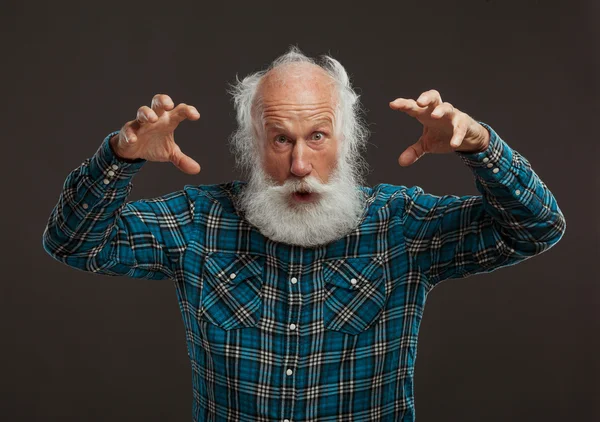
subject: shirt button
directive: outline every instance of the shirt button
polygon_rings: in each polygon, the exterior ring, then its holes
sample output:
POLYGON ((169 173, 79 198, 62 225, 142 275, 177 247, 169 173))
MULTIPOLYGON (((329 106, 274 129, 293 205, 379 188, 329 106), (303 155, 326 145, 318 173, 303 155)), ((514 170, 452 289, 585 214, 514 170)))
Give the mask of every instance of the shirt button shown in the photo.
POLYGON ((499 167, 498 169, 497 167, 493 169, 493 173, 498 173, 499 171, 499 167))
POLYGON ((111 170, 108 172, 108 176, 112 176, 111 177, 115 175, 115 172, 111 170))
POLYGON ((236 278, 236 274, 235 273, 231 273, 229 277, 229 278, 233 280, 234 279, 236 278))
POLYGON ((521 191, 520 193, 520 190, 516 189, 518 190, 515 191, 516 195, 520 195, 521 191))
POLYGON ((118 169, 118 165, 114 164, 113 163, 112 168, 113 170, 117 170, 118 169))
POLYGON ((104 179, 103 182, 104 184, 108 184, 111 182, 107 179, 104 179))
POLYGON ((492 168, 493 167, 493 163, 488 163, 487 166, 488 168, 492 168))
POLYGON ((289 328, 291 329, 289 330, 294 330, 296 329, 296 325, 292 323, 293 324, 290 324, 289 328))
POLYGON ((483 162, 486 163, 490 160, 488 159, 490 158, 486 157, 484 159, 483 157, 483 162))
POLYGON ((357 284, 357 280, 354 278, 353 277, 350 281, 352 285, 353 285, 357 284))
POLYGON ((87 209, 88 208, 88 204, 86 203, 85 203, 82 205, 84 209, 87 209))
POLYGON ((298 280, 297 279, 296 277, 292 277, 290 281, 291 281, 292 284, 296 284, 298 280))
POLYGON ((288 419, 284 419, 284 422, 290 422, 290 420, 288 419))
POLYGON ((286 372, 286 373, 288 376, 292 375, 293 371, 290 369, 289 368, 286 372))

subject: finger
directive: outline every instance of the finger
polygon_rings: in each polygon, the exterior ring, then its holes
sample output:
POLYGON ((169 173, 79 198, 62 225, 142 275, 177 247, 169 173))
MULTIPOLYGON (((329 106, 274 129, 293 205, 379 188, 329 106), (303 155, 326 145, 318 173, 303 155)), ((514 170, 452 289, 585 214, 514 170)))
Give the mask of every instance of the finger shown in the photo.
POLYGON ((465 120, 457 117, 453 120, 454 129, 452 137, 450 141, 451 148, 459 148, 462 143, 466 134, 467 130, 467 126, 464 121, 465 120))
POLYGON ((128 144, 132 144, 137 142, 137 137, 136 133, 140 126, 139 122, 135 119, 134 121, 128 122, 122 129, 120 133, 124 141, 128 144))
POLYGON ((416 117, 422 114, 426 109, 418 106, 416 102, 412 99, 398 98, 390 103, 390 108, 404 112, 412 117, 416 117))
POLYGON ((425 154, 420 138, 416 143, 408 147, 400 156, 398 160, 399 164, 404 167, 411 165, 415 162, 425 154))
POLYGON ((422 107, 434 107, 442 103, 441 97, 440 93, 436 90, 432 89, 421 94, 417 100, 417 104, 422 107))
POLYGON ((168 95, 164 94, 157 94, 153 97, 151 107, 159 117, 166 111, 174 109, 174 103, 172 99, 168 95))
POLYGON ((196 108, 188 105, 184 103, 181 103, 172 111, 171 116, 178 124, 185 119, 196 120, 200 118, 200 115, 196 108))
POLYGON ((434 118, 440 118, 444 116, 445 115, 451 115, 455 110, 451 103, 444 102, 436 107, 433 111, 431 115, 434 118))
POLYGON ((153 123, 157 121, 158 120, 158 116, 156 115, 155 111, 150 108, 146 106, 143 106, 138 109, 136 119, 140 124, 149 123, 153 123))
POLYGON ((200 172, 201 168, 198 162, 197 162, 190 157, 183 153, 177 144, 174 153, 170 161, 179 169, 183 172, 189 174, 197 174, 200 172))

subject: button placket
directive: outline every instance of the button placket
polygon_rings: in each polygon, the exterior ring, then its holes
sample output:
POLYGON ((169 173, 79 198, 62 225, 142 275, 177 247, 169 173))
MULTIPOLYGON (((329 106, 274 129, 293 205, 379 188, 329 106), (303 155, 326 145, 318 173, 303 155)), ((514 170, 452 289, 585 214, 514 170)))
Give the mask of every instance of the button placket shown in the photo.
MULTIPOLYGON (((299 357, 297 353, 298 349, 299 334, 298 325, 297 325, 300 313, 301 301, 302 303, 299 285, 299 276, 290 276, 298 271, 296 269, 292 269, 288 279, 289 283, 288 290, 289 294, 288 298, 289 302, 289 313, 286 321, 281 321, 287 324, 288 331, 285 335, 287 343, 286 349, 290 352, 286 352, 284 367, 284 386, 282 405, 285 412, 291 412, 294 406, 294 399, 296 392, 295 365, 296 367, 299 357)), ((282 419, 289 422, 292 419, 282 419)))
POLYGON ((114 164, 113 164, 108 167, 106 175, 108 176, 102 181, 106 185, 110 183, 112 178, 116 175, 115 171, 118 169, 118 165, 114 164))

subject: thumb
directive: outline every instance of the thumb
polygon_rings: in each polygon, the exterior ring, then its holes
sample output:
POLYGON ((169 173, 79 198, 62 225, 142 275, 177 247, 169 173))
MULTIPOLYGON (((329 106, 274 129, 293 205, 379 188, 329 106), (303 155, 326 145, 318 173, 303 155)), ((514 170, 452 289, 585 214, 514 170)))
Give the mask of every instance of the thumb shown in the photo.
POLYGON ((421 137, 416 143, 408 147, 399 157, 398 161, 400 165, 405 167, 411 165, 424 155, 426 153, 421 142, 421 137))
POLYGON ((186 155, 178 148, 175 152, 171 161, 177 168, 183 172, 191 175, 198 174, 201 168, 199 164, 195 160, 190 157, 186 155))

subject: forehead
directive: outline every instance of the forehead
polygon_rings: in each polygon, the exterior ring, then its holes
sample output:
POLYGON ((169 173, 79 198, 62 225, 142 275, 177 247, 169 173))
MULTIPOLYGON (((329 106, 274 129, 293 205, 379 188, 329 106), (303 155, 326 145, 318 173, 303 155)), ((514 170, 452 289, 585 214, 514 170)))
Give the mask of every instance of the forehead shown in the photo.
POLYGON ((336 100, 334 83, 327 73, 320 67, 309 63, 293 63, 275 68, 266 74, 261 83, 259 94, 263 108, 288 106, 294 108, 311 107, 333 107, 336 100))

